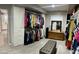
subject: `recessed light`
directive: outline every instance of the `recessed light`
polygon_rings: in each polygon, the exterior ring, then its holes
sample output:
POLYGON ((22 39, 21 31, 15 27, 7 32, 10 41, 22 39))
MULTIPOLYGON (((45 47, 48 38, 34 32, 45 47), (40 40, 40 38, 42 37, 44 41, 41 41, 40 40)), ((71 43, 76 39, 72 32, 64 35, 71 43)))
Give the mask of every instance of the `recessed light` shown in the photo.
POLYGON ((54 8, 56 6, 54 5, 50 5, 54 8))

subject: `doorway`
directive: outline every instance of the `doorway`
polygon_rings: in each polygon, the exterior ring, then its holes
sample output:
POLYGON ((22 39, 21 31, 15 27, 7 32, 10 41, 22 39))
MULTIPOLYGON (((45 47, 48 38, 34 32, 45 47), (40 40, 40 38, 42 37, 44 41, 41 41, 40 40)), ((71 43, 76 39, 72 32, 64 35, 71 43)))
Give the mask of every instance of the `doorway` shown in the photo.
POLYGON ((8 24, 8 10, 6 9, 0 9, 0 47, 3 47, 7 45, 8 43, 8 34, 7 36, 8 32, 7 34, 8 30, 8 26, 7 28, 8 24))

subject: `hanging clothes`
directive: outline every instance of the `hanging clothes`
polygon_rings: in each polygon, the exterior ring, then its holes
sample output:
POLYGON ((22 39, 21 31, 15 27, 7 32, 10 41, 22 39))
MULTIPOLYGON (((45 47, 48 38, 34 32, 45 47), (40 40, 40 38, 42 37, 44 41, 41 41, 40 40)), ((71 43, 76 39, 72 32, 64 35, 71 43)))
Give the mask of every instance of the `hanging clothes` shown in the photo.
POLYGON ((36 35, 34 34, 36 34, 34 29, 33 31, 32 29, 32 33, 33 43, 35 40, 36 35))
POLYGON ((37 16, 36 21, 36 28, 40 29, 38 28, 40 28, 39 16, 37 16))
POLYGON ((27 45, 27 35, 28 34, 24 33, 24 45, 27 45))
POLYGON ((36 29, 36 36, 35 40, 38 41, 40 40, 41 36, 40 37, 41 34, 39 29, 36 29))
POLYGON ((65 34, 66 40, 65 46, 66 44, 67 46, 67 43, 69 35, 69 28, 70 24, 68 24, 66 28, 65 34))
POLYGON ((33 27, 35 27, 36 19, 36 15, 34 15, 33 18, 33 27))
POLYGON ((36 28, 36 34, 35 41, 38 41, 38 30, 36 28))
POLYGON ((27 45, 29 42, 29 32, 26 32, 25 30, 24 39, 24 45, 27 45))
POLYGON ((79 45, 79 26, 77 27, 76 27, 74 31, 73 42, 72 47, 74 51, 74 54, 76 50, 79 45))
POLYGON ((38 40, 40 40, 41 36, 41 32, 39 28, 38 33, 38 40))
POLYGON ((43 37, 43 29, 40 29, 40 35, 42 39, 43 37))
POLYGON ((76 33, 74 37, 74 40, 75 38, 78 43, 79 41, 79 31, 77 32, 76 33))
POLYGON ((31 27, 31 16, 30 15, 32 14, 28 13, 28 26, 26 27, 31 27))
POLYGON ((44 18, 42 16, 42 25, 44 25, 44 18))
POLYGON ((41 29, 43 27, 44 23, 44 19, 41 15, 40 17, 40 21, 41 29))
POLYGON ((78 46, 75 52, 75 54, 79 54, 79 46, 78 46))
POLYGON ((30 14, 30 17, 31 21, 30 19, 31 27, 32 29, 33 27, 33 16, 34 15, 30 14))
POLYGON ((40 39, 42 35, 41 30, 39 29, 43 28, 44 22, 44 18, 40 15, 38 15, 28 12, 25 13, 24 25, 25 29, 24 36, 24 45, 26 45, 32 43, 32 42, 40 40, 40 39))
POLYGON ((70 49, 72 44, 72 41, 73 31, 75 27, 75 24, 73 18, 71 21, 70 19, 70 24, 69 35, 66 46, 67 46, 68 49, 70 49))
POLYGON ((28 14, 25 14, 24 21, 24 26, 25 28, 28 27, 28 23, 29 19, 28 14))
POLYGON ((71 19, 70 24, 69 36, 68 40, 71 41, 72 41, 72 33, 75 27, 75 24, 73 19, 72 21, 71 19))
POLYGON ((74 40, 74 42, 72 46, 75 51, 78 46, 78 44, 77 40, 74 40))
POLYGON ((32 33, 32 31, 30 31, 29 36, 29 43, 28 41, 29 44, 33 42, 32 33))
POLYGON ((32 28, 35 27, 36 19, 36 15, 32 15, 32 28))
POLYGON ((69 49, 71 49, 72 41, 69 41, 69 39, 66 43, 66 47, 69 49))

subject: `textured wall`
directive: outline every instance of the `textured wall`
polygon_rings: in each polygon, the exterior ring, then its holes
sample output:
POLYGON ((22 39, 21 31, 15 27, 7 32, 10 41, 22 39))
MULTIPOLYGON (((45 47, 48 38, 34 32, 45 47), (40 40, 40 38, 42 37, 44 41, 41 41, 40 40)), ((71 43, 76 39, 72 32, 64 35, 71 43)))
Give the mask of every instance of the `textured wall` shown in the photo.
POLYGON ((66 17, 67 13, 68 12, 50 12, 52 13, 48 13, 46 16, 46 25, 44 26, 49 27, 49 30, 51 30, 51 21, 53 20, 58 21, 58 20, 62 21, 62 31, 65 31, 66 21, 67 15, 66 17))

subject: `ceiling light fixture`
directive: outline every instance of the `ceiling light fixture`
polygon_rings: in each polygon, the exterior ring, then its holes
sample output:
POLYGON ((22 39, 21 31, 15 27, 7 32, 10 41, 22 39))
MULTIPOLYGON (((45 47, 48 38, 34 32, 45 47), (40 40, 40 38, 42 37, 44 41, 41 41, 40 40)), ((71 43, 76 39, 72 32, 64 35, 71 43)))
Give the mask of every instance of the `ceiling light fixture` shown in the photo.
POLYGON ((56 6, 54 5, 50 5, 54 8, 56 6))

